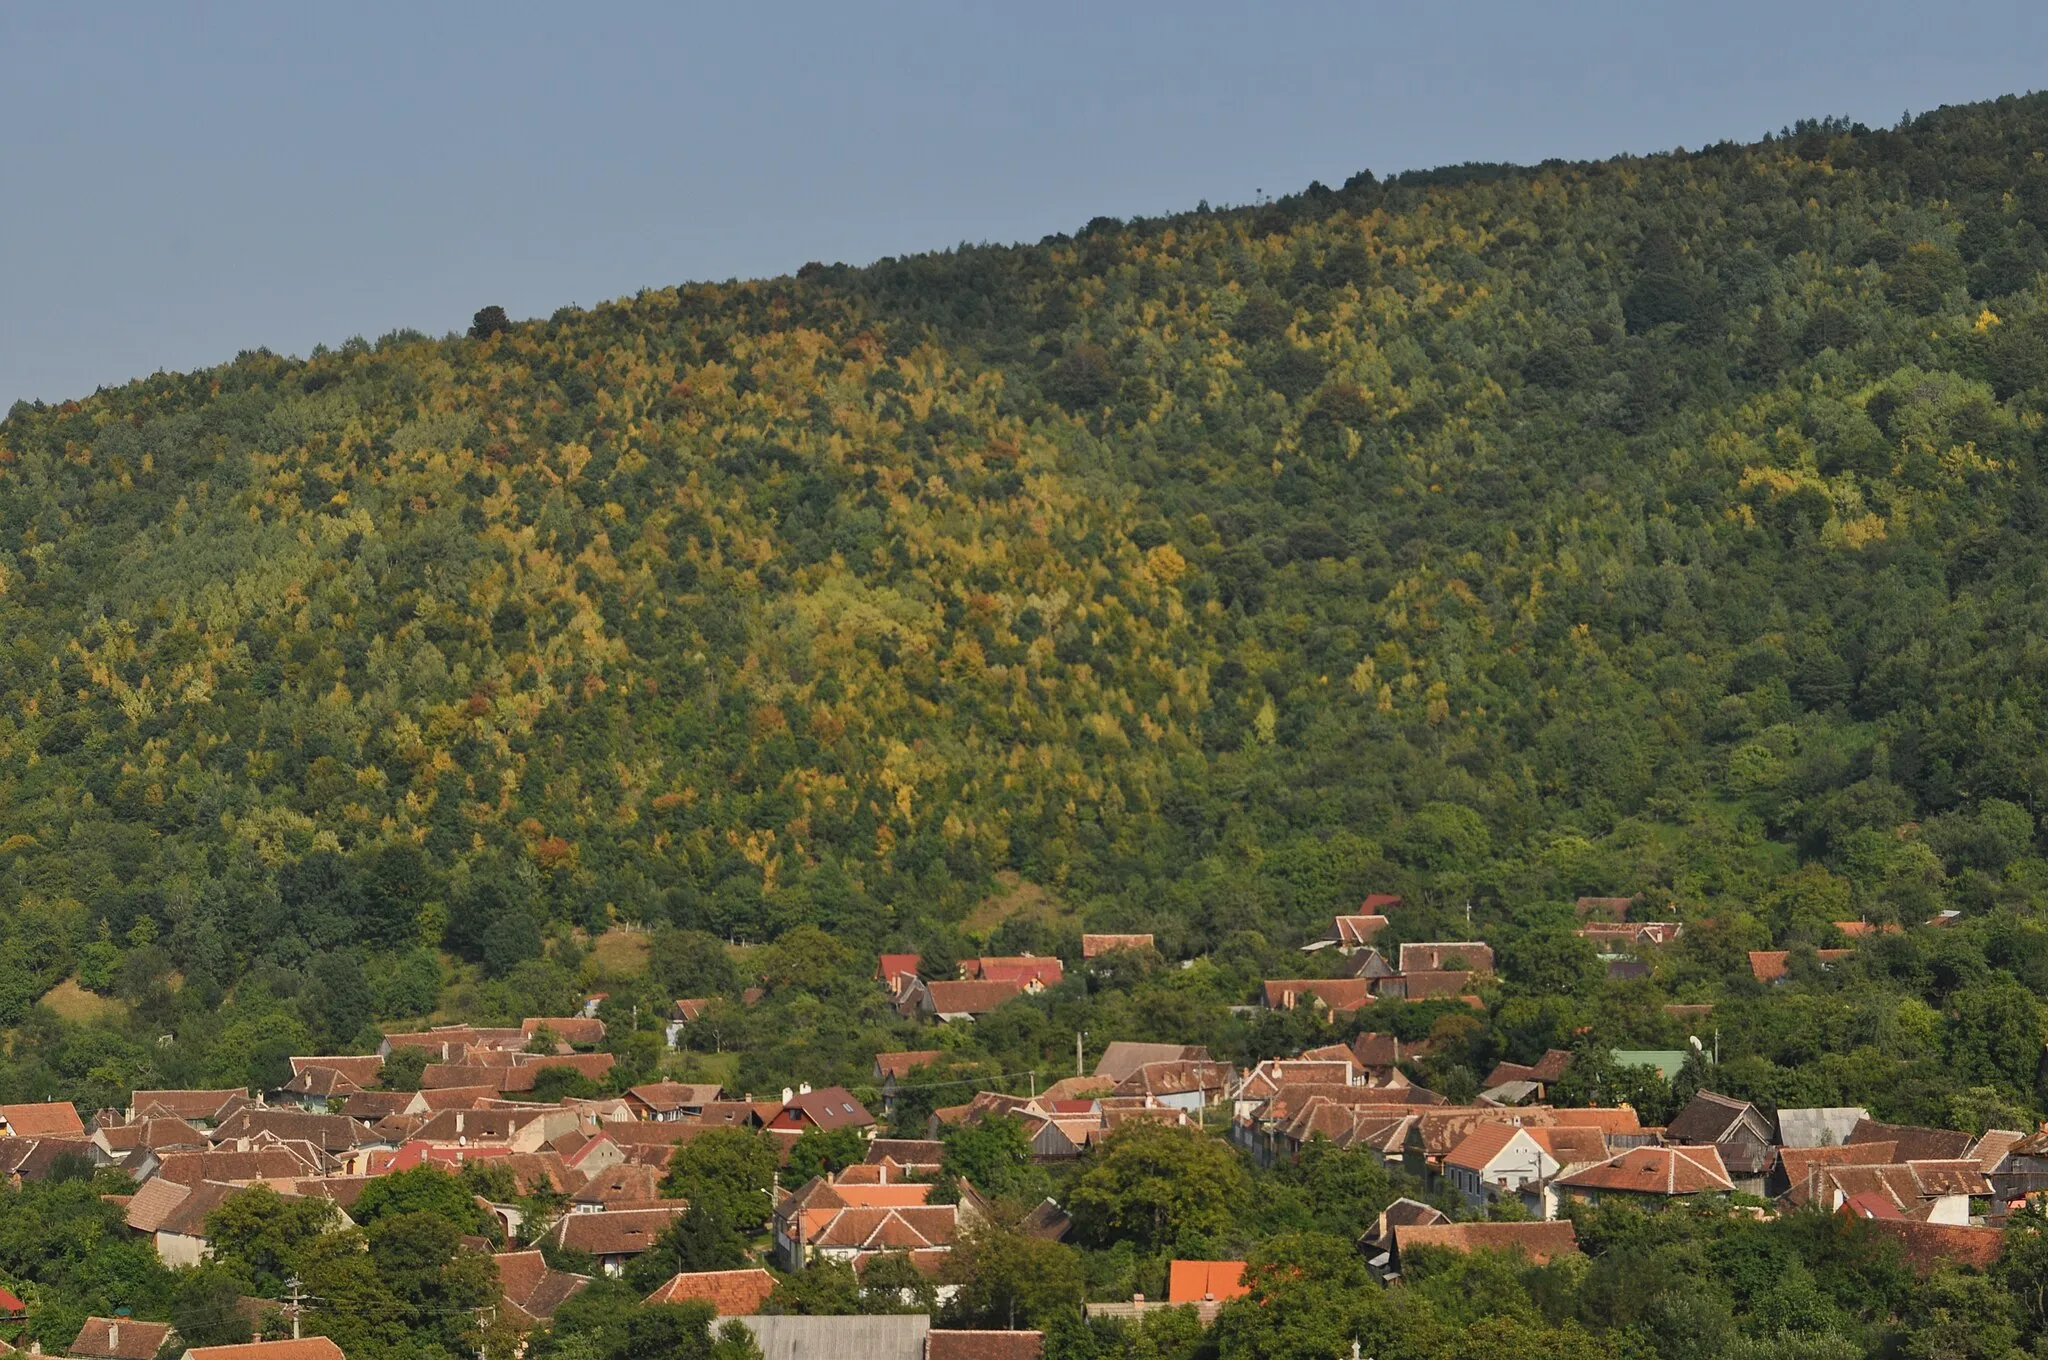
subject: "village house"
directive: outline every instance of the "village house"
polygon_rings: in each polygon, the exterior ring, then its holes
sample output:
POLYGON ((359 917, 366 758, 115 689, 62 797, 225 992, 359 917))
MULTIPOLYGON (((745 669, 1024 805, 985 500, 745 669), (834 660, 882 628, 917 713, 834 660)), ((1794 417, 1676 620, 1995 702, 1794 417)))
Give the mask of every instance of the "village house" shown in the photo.
POLYGON ((711 1304, 720 1318, 758 1314, 776 1287, 776 1279, 766 1269, 754 1268, 679 1273, 650 1293, 643 1302, 650 1304, 667 1304, 700 1301, 711 1304))
POLYGON ((264 1341, 186 1349, 180 1360, 345 1360, 344 1353, 336 1343, 328 1337, 316 1335, 286 1340, 264 1341))
POLYGON ((1760 1194, 1764 1191, 1764 1179, 1776 1157, 1772 1123, 1751 1104, 1703 1090, 1697 1093, 1664 1130, 1667 1143, 1691 1147, 1712 1146, 1717 1150, 1722 1167, 1740 1189, 1760 1194))
POLYGON ((625 1094, 625 1103, 636 1119, 658 1122, 678 1122, 701 1117, 705 1106, 719 1100, 723 1089, 715 1083, 683 1083, 665 1080, 631 1087, 625 1094))
POLYGON ((552 1269, 546 1263, 541 1251, 533 1249, 494 1253, 502 1305, 513 1324, 522 1332, 543 1325, 551 1319, 560 1305, 587 1287, 592 1277, 552 1269))
POLYGON ((594 1257, 603 1273, 614 1278, 622 1275, 628 1263, 651 1248, 658 1237, 688 1208, 685 1203, 677 1202, 666 1206, 563 1215, 547 1235, 559 1246, 584 1252, 594 1257))
POLYGON ((1570 1200, 1596 1205, 1616 1202, 1653 1203, 1712 1193, 1730 1193, 1736 1188, 1713 1145, 1689 1147, 1637 1147, 1595 1164, 1565 1173, 1551 1184, 1560 1202, 1570 1200))
POLYGON ((831 1131, 847 1127, 868 1132, 876 1126, 873 1117, 844 1087, 834 1086, 811 1090, 807 1086, 795 1092, 785 1092, 782 1107, 764 1126, 772 1130, 778 1129, 831 1131))
POLYGON ((176 1334, 170 1324, 138 1321, 132 1318, 118 1317, 88 1317, 67 1350, 67 1355, 85 1360, 152 1360, 176 1334))
POLYGON ((1491 975, 1495 967, 1494 953, 1489 945, 1479 941, 1403 943, 1398 950, 1398 971, 1405 976, 1420 972, 1463 972, 1482 975, 1491 975))
POLYGON ((36 1103, 0 1104, 0 1136, 11 1138, 40 1138, 86 1140, 87 1132, 76 1108, 68 1102, 50 1101, 36 1103))

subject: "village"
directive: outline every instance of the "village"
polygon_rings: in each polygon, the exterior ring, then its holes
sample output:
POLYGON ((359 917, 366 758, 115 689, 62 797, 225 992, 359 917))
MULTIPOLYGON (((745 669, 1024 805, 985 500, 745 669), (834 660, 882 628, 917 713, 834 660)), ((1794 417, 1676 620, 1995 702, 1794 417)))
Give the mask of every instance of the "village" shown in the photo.
MULTIPOLYGON (((1631 1105, 1573 1106, 1555 1098, 1581 1056, 1556 1048, 1530 1063, 1500 1062, 1472 1100, 1452 1101, 1414 1079, 1432 1043, 1377 1029, 1240 1068, 1195 1045, 1108 1039, 1090 1068, 1024 1091, 962 1090, 906 1129, 901 1105, 946 1055, 944 1047, 878 1052, 861 1095, 840 1084, 756 1092, 664 1078, 599 1095, 538 1095, 567 1076, 600 1090, 615 1067, 595 996, 577 1014, 527 1017, 516 1027, 443 1026, 385 1035, 375 1053, 291 1056, 289 1080, 273 1090, 136 1090, 125 1108, 82 1113, 64 1102, 0 1105, 0 1171, 14 1187, 87 1169, 122 1173, 134 1188, 114 1196, 126 1228, 174 1269, 208 1261, 223 1205, 256 1186, 287 1200, 325 1200, 342 1226, 370 1186, 399 1173, 489 1168, 499 1196, 474 1195, 496 1231, 463 1240, 493 1258, 500 1295, 492 1315, 518 1332, 540 1327, 598 1276, 622 1278, 689 1210, 663 1183, 682 1150, 716 1130, 739 1130, 771 1145, 778 1163, 827 1136, 851 1149, 799 1183, 775 1182, 756 1261, 741 1268, 676 1272, 645 1297, 655 1305, 699 1301, 750 1329, 766 1354, 841 1351, 933 1359, 1037 1356, 1039 1331, 949 1331, 927 1313, 802 1317, 767 1309, 781 1282, 828 1262, 863 1276, 883 1258, 908 1263, 941 1306, 959 1286, 948 1256, 993 1206, 982 1189, 949 1171, 948 1140, 989 1121, 1013 1121, 1041 1166, 1078 1163, 1137 1125, 1222 1140, 1259 1168, 1301 1157, 1314 1143, 1371 1156, 1406 1191, 1356 1229, 1356 1252, 1383 1287, 1401 1288, 1404 1259, 1420 1250, 1515 1253, 1538 1266, 1579 1251, 1573 1218, 1579 1206, 1718 1203, 1757 1217, 1812 1210, 1853 1218, 1895 1241, 1916 1269, 1993 1266, 2003 1249, 2005 1218, 2048 1185, 2048 1131, 1952 1129, 1881 1123, 1859 1107, 1761 1109, 1703 1086, 1662 1127, 1643 1123, 1631 1105)), ((1342 958, 1338 977, 1267 979, 1261 1007, 1342 1015, 1434 998, 1479 1007, 1495 954, 1483 940, 1407 942, 1385 954, 1375 945, 1400 899, 1378 895, 1305 948, 1342 958)), ((169 1323, 124 1316, 89 1317, 64 1353, 82 1360, 334 1360, 341 1350, 302 1326, 318 1307, 289 1295, 247 1301, 248 1343, 182 1348, 169 1323)), ((917 955, 881 954, 872 975, 894 1009, 939 1033, 1062 982, 1061 959, 1028 955, 964 959, 953 977, 926 977, 917 955)), ((1089 1300, 1088 1317, 1132 1319, 1185 1307, 1205 1326, 1248 1288, 1242 1260, 1173 1259, 1164 1295, 1089 1300)), ((1679 924, 1626 921, 1629 899, 1582 898, 1578 915, 1615 977, 1641 965, 1634 952, 1675 940, 1679 924)), ((1074 1226, 1067 1208, 1048 1196, 1015 1225, 1030 1237, 1057 1242, 1074 1226)), ((1154 946, 1147 935, 1085 935, 1081 954, 1096 964, 1154 946)), ((1676 1074, 1686 1051, 1613 1050, 1610 1061, 1676 1074)), ((672 1047, 704 1012, 705 998, 677 998, 666 1026, 672 1047)), ((1759 984, 1783 979, 1784 956, 1752 955, 1759 984)), ((24 1299, 0 1287, 0 1322, 25 1316, 24 1299)))

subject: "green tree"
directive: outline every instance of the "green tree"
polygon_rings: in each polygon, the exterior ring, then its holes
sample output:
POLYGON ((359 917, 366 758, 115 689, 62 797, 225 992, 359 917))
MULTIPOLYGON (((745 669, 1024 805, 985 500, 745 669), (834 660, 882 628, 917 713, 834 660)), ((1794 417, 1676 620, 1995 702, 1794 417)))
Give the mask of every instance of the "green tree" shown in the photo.
POLYGON ((1131 1238, 1147 1251, 1174 1249, 1182 1243, 1223 1237, 1250 1197, 1251 1181, 1237 1155, 1224 1143, 1201 1132, 1148 1121, 1128 1123, 1105 1139, 1087 1158, 1066 1202, 1084 1239, 1105 1246, 1120 1238, 1131 1238))
POLYGON ((1041 1327, 1058 1317, 1078 1311, 1086 1284, 1079 1257, 1072 1248, 985 1219, 964 1229, 941 1268, 943 1280, 958 1287, 944 1314, 951 1324, 998 1328, 1041 1327))
POLYGON ((693 1206, 702 1206, 738 1231, 756 1232, 766 1223, 772 1208, 777 1154, 765 1135, 741 1129, 713 1128, 678 1146, 671 1155, 661 1188, 664 1196, 687 1199, 693 1206))
POLYGON ((782 1173, 783 1184, 794 1188, 816 1176, 829 1175, 863 1160, 867 1149, 866 1140, 856 1128, 825 1129, 806 1128, 792 1145, 782 1173))

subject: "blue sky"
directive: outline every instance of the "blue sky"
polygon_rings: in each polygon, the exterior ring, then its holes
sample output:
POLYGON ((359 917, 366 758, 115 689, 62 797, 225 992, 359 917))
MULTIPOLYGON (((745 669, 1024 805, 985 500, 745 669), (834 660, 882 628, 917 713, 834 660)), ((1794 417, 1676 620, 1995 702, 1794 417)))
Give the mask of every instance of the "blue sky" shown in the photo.
POLYGON ((784 273, 811 259, 854 261, 978 240, 1034 239, 1104 214, 1131 216, 1287 192, 1310 182, 1474 159, 1531 161, 1750 139, 1800 117, 1834 113, 1888 125, 1902 114, 2048 83, 2048 6, 2033 4, 1602 4, 1143 4, 595 4, 63 5, 14 0, 0 7, 0 409, 20 396, 58 400, 162 368, 194 368, 261 344, 287 353, 405 326, 440 334, 492 302, 521 317, 684 280, 784 273))

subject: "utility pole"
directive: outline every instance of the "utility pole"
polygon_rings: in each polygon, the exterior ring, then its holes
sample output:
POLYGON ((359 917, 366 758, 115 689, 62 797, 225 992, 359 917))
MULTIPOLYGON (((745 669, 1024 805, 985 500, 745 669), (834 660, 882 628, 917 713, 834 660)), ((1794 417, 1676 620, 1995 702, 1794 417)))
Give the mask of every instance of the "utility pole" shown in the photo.
POLYGON ((1084 1063, 1085 1064, 1083 1043, 1084 1031, 1076 1031, 1076 1077, 1085 1076, 1084 1063))
POLYGON ((291 1322, 293 1341, 301 1340, 301 1317, 303 1304, 309 1299, 303 1292, 302 1281, 295 1276, 285 1282, 289 1292, 286 1302, 286 1312, 291 1322))

